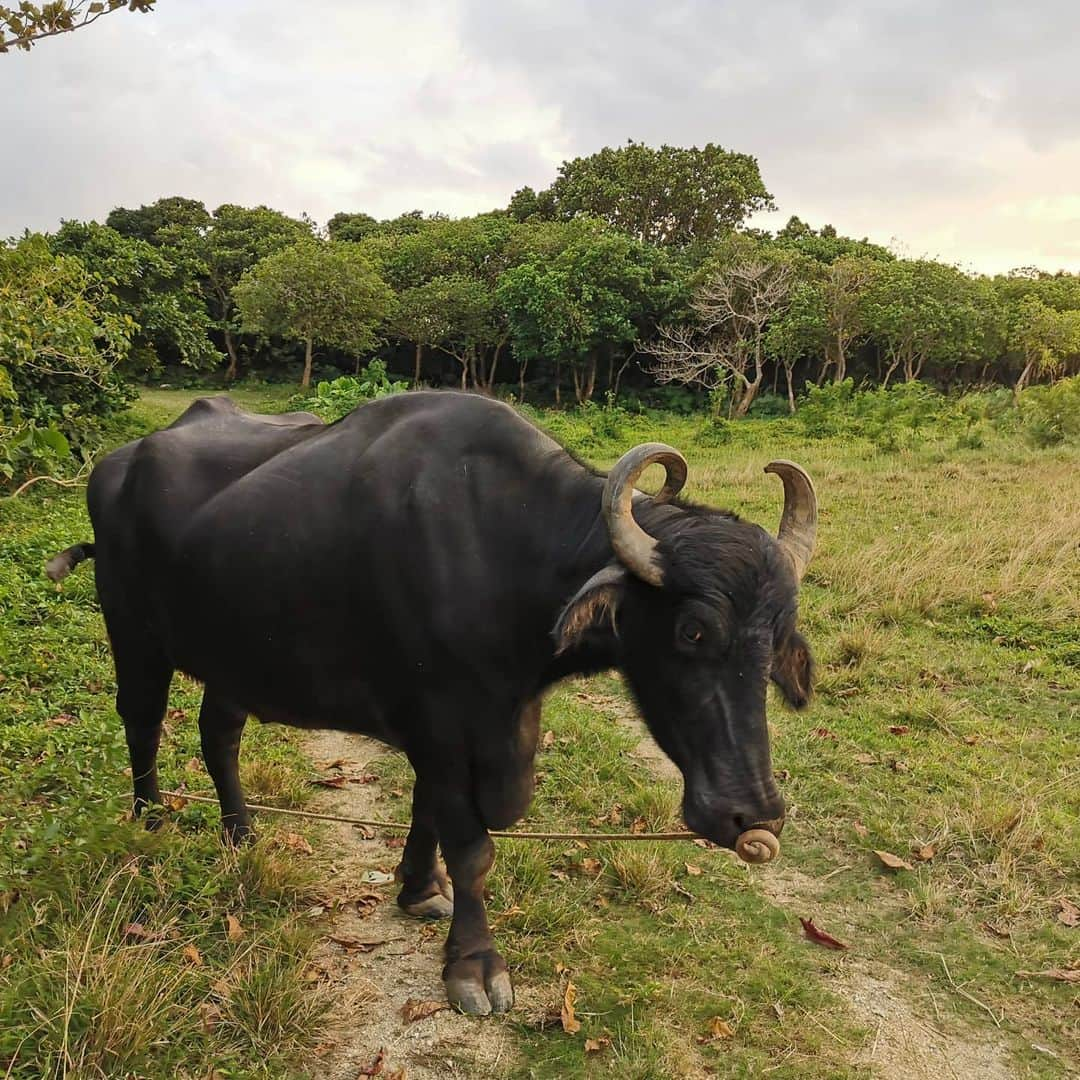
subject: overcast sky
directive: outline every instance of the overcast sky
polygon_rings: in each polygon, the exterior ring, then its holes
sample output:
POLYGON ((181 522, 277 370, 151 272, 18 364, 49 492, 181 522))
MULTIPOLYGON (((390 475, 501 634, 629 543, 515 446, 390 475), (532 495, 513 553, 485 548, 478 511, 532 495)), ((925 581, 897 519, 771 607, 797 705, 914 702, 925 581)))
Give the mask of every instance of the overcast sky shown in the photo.
POLYGON ((361 210, 381 217, 416 208, 461 215, 504 205, 518 186, 546 187, 562 160, 634 138, 658 145, 715 143, 755 155, 780 211, 757 222, 775 228, 791 214, 856 235, 989 272, 1024 265, 1080 270, 1080 4, 1075 0, 899 0, 895 2, 657 0, 161 0, 150 16, 119 12, 80 32, 41 42, 31 53, 0 55, 0 100, 5 106, 0 158, 0 236, 55 227, 62 218, 102 218, 114 205, 135 205, 176 193, 218 203, 266 204, 323 221, 339 210, 361 210))

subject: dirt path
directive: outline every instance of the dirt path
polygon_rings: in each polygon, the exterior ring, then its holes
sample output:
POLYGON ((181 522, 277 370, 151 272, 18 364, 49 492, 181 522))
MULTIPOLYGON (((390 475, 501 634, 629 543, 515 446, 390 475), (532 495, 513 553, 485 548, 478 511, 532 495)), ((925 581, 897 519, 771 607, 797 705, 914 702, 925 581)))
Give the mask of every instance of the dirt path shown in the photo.
MULTIPOLYGON (((838 970, 830 988, 846 1002, 857 1022, 871 1034, 852 1058, 852 1064, 870 1068, 883 1080, 1014 1080, 1006 1044, 991 1032, 948 1025, 935 1015, 932 1006, 920 1004, 929 996, 919 979, 875 958, 848 958, 838 970)), ((781 862, 754 875, 764 895, 775 905, 797 914, 824 912, 824 923, 834 929, 844 924, 843 913, 823 907, 821 882, 781 862)), ((616 721, 639 740, 633 753, 660 778, 682 782, 678 769, 656 745, 632 707, 623 699, 595 690, 582 681, 582 697, 616 721)))
MULTIPOLYGON (((401 1012, 407 1001, 446 1003, 440 974, 446 922, 426 923, 405 915, 396 906, 397 884, 386 880, 400 859, 400 847, 389 846, 385 837, 366 838, 358 828, 343 824, 328 825, 330 842, 338 855, 326 895, 338 901, 325 918, 325 936, 316 953, 315 966, 333 985, 335 1005, 334 1027, 312 1071, 321 1080, 354 1080, 383 1053, 381 1075, 385 1080, 457 1077, 499 1077, 515 1057, 502 1021, 467 1018, 445 1008, 425 1018, 407 1022, 401 1012)), ((351 782, 366 775, 368 764, 390 751, 362 737, 327 731, 310 734, 304 745, 322 775, 349 777, 341 788, 328 789, 317 799, 318 810, 346 816, 378 819, 378 784, 351 782)))

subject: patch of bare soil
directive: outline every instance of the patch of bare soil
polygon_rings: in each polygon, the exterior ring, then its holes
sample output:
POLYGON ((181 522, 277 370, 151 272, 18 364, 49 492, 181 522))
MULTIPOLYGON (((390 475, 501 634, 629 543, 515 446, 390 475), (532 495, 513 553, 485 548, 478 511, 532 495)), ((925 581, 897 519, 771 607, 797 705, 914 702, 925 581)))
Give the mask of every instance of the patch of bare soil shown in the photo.
MULTIPOLYGON (((468 1018, 447 1008, 441 979, 442 951, 448 922, 424 922, 404 914, 396 905, 397 883, 388 880, 400 858, 400 847, 387 845, 387 836, 366 837, 359 828, 335 822, 327 827, 335 855, 326 895, 348 901, 331 907, 323 918, 324 936, 317 949, 313 967, 332 982, 336 1004, 331 1033, 310 1067, 314 1076, 328 1080, 354 1080, 364 1075, 413 1080, 454 1077, 482 1078, 501 1076, 515 1059, 511 1041, 501 1020, 468 1018)), ((342 763, 325 774, 362 779, 370 762, 391 751, 363 737, 327 731, 310 734, 304 746, 317 764, 342 763)), ((317 801, 317 811, 348 817, 379 818, 377 784, 346 781, 341 787, 327 788, 317 801)))
MULTIPOLYGON (((866 1067, 883 1080, 1013 1080, 1006 1043, 985 1031, 977 1033, 956 1023, 946 1024, 921 1003, 917 980, 883 962, 852 958, 831 988, 848 1004, 857 1022, 871 1033, 850 1064, 866 1067)), ((753 877, 769 901, 800 916, 821 910, 824 882, 783 863, 756 871, 753 877)), ((583 699, 607 714, 639 740, 632 753, 663 779, 682 781, 678 769, 656 745, 634 709, 623 699, 590 689, 583 681, 578 688, 583 699)), ((843 912, 825 910, 824 924, 833 930, 844 925, 843 912)))

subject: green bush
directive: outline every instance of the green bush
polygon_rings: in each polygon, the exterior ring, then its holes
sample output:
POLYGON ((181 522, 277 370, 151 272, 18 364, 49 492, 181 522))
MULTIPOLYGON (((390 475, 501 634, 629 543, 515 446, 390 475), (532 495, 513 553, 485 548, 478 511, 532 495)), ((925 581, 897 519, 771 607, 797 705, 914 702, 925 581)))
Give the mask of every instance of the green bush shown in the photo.
POLYGON ((1080 440, 1080 374, 1048 386, 1039 385, 1027 388, 1020 397, 1017 410, 1021 427, 1026 439, 1034 445, 1043 448, 1080 440))
POLYGON ((316 386, 314 395, 296 395, 290 402, 290 408, 310 410, 330 422, 340 419, 363 403, 405 390, 407 386, 406 382, 392 381, 388 376, 386 364, 379 360, 373 360, 356 376, 344 376, 328 381, 321 381, 316 386))
POLYGON ((116 364, 126 356, 134 328, 131 318, 110 310, 105 284, 89 273, 77 257, 53 254, 44 236, 30 235, 17 242, 0 245, 0 481, 10 480, 31 469, 49 471, 68 458, 86 462, 101 446, 101 421, 126 406, 134 394, 116 372, 116 364))

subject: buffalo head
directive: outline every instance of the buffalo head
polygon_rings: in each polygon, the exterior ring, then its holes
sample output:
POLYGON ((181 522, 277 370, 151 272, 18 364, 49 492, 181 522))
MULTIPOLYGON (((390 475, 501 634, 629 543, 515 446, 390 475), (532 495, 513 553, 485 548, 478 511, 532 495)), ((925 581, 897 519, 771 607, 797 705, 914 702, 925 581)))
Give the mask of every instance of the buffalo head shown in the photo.
POLYGON ((728 513, 672 502, 687 478, 687 466, 679 452, 660 444, 646 444, 625 453, 607 477, 601 506, 616 558, 583 586, 561 615, 555 634, 563 649, 608 620, 615 628, 619 658, 653 737, 684 774, 684 819, 693 830, 753 861, 766 861, 776 854, 785 812, 772 772, 766 716, 766 689, 771 678, 791 706, 801 709, 810 698, 812 660, 808 646, 795 627, 798 587, 814 547, 817 513, 815 490, 807 473, 797 464, 777 460, 765 467, 784 481, 785 505, 777 537, 728 513), (661 463, 668 472, 663 490, 650 500, 634 491, 635 482, 648 465, 661 463))

